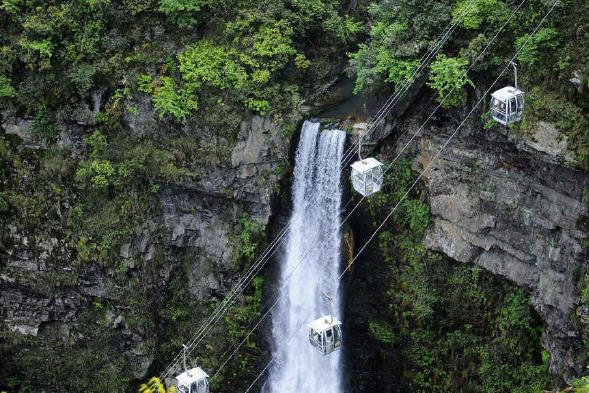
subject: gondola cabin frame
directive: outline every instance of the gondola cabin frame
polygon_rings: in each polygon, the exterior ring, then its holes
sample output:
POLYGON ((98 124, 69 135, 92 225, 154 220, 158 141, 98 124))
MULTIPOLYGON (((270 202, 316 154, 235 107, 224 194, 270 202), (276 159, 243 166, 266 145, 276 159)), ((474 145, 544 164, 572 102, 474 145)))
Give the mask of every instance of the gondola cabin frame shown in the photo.
POLYGON ((382 187, 384 174, 383 169, 383 164, 377 160, 371 157, 354 162, 351 166, 352 170, 351 177, 353 188, 358 192, 365 197, 369 196, 380 191, 382 187))
POLYGON ((201 368, 197 367, 186 371, 176 377, 178 389, 178 393, 209 393, 209 389, 208 376, 201 368))
POLYGON ((318 319, 308 324, 309 340, 312 346, 316 348, 322 354, 326 355, 340 349, 342 342, 342 334, 341 327, 342 323, 328 315, 318 319))
POLYGON ((517 88, 511 86, 507 86, 492 93, 491 98, 491 114, 493 119, 499 123, 505 126, 518 122, 521 120, 525 104, 524 97, 525 93, 517 88))

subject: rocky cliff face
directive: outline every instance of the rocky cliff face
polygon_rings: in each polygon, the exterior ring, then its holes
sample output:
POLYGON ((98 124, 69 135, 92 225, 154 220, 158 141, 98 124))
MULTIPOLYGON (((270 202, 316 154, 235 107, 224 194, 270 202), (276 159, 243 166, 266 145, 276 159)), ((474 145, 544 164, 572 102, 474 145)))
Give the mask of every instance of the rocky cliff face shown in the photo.
MULTIPOLYGON (((471 119, 429 170, 425 181, 429 194, 433 223, 425 239, 428 248, 439 251, 458 261, 479 266, 495 274, 506 278, 526 290, 530 295, 532 304, 546 325, 542 344, 551 355, 550 370, 552 374, 569 380, 583 371, 586 349, 583 327, 576 316, 579 303, 578 283, 587 266, 588 210, 584 194, 589 186, 589 176, 582 171, 566 166, 566 140, 560 147, 554 136, 554 126, 544 123, 540 124, 534 136, 524 136, 500 127, 485 130, 477 119, 471 119)), ((440 117, 428 126, 414 149, 416 156, 414 167, 420 171, 436 153, 459 123, 440 117)), ((399 126, 398 130, 406 135, 398 142, 399 147, 420 126, 423 119, 415 116, 399 126)))
MULTIPOLYGON (((98 309, 103 316, 91 323, 102 323, 117 336, 114 344, 122 350, 132 370, 122 370, 123 374, 132 373, 133 378, 144 378, 153 362, 156 348, 167 343, 153 342, 154 330, 133 324, 137 306, 124 293, 141 291, 135 286, 141 281, 152 290, 143 300, 148 318, 152 317, 167 290, 172 271, 183 263, 187 274, 190 296, 198 302, 207 303, 221 299, 238 277, 239 270, 234 257, 237 224, 244 213, 263 228, 267 225, 272 214, 273 199, 279 191, 279 183, 287 166, 291 132, 298 123, 298 114, 280 122, 269 117, 243 116, 236 131, 237 136, 223 158, 216 164, 209 164, 193 169, 200 174, 198 178, 185 184, 162 184, 157 195, 159 202, 158 213, 139 226, 120 249, 115 265, 126 267, 122 273, 93 264, 82 266, 73 264, 76 239, 66 239, 61 228, 72 207, 75 196, 58 201, 57 214, 47 211, 46 220, 53 228, 49 233, 46 228, 31 228, 20 224, 18 218, 7 220, 2 239, 0 271, 0 310, 2 334, 16 344, 11 349, 18 351, 18 342, 23 341, 41 347, 55 338, 70 342, 83 341, 84 335, 80 327, 85 323, 81 317, 88 310, 98 309)), ((168 126, 157 117, 148 103, 139 102, 140 116, 126 118, 127 128, 139 136, 156 133, 168 126)), ((29 122, 5 117, 2 121, 1 133, 13 134, 15 150, 37 149, 27 132, 29 122)), ((79 154, 83 132, 70 133, 66 129, 85 127, 62 124, 61 146, 69 147, 72 158, 79 154)), ((24 184, 27 180, 16 174, 15 180, 24 184)), ((203 311, 203 319, 209 315, 203 311)))
MULTIPOLYGON (((2 333, 12 341, 27 340, 34 345, 55 339, 74 342, 88 332, 80 328, 87 309, 105 308, 102 323, 117 334, 115 341, 121 348, 135 378, 144 378, 153 362, 156 348, 164 343, 153 343, 151 330, 133 323, 136 306, 120 295, 135 289, 132 279, 143 276, 156 281, 155 291, 147 296, 148 307, 157 305, 169 283, 173 270, 184 263, 191 298, 204 303, 220 300, 240 275, 234 260, 236 225, 243 212, 265 228, 273 213, 273 200, 278 193, 291 142, 289 136, 299 117, 294 115, 285 121, 249 115, 240 120, 235 139, 221 161, 197 167, 198 178, 184 184, 162 184, 158 194, 159 213, 138 227, 118 252, 118 260, 126 266, 125 280, 120 280, 112 269, 95 266, 69 266, 76 248, 70 239, 63 238, 60 227, 72 206, 74 196, 67 195, 58 200, 56 216, 48 215, 47 220, 53 229, 20 227, 16 220, 5 225, 0 276, 0 314, 3 320, 2 333)), ((539 124, 535 135, 518 135, 498 127, 486 131, 478 120, 472 120, 429 171, 426 180, 433 221, 425 240, 426 246, 458 261, 479 266, 525 289, 546 326, 543 343, 551 356, 551 373, 567 380, 580 372, 584 364, 588 308, 579 302, 579 284, 587 264, 588 208, 583 196, 589 186, 588 175, 569 166, 566 143, 549 123, 539 124)), ((448 117, 438 116, 407 155, 413 158, 416 171, 425 166, 457 124, 448 117)), ((383 140, 393 135, 398 149, 421 124, 427 111, 422 109, 380 129, 376 139, 383 140)), ((146 102, 137 102, 140 116, 126 118, 127 128, 140 136, 156 133, 164 127, 146 102)), ((14 134, 25 141, 16 142, 17 149, 39 149, 27 134, 28 121, 2 118, 4 134, 14 134)), ((369 279, 365 285, 351 301, 377 314, 382 313, 380 295, 372 293, 376 285, 369 279)), ((90 128, 82 123, 64 128, 60 142, 76 157, 83 146, 80 138, 90 128)), ((388 385, 399 382, 382 371, 381 382, 388 385)), ((358 341, 349 346, 359 353, 367 349, 358 341)), ((376 272, 368 267, 364 273, 357 269, 355 274, 369 277, 376 272)), ((374 359, 367 356, 363 365, 370 370, 374 359)), ((384 286, 388 276, 377 272, 378 280, 384 286)), ((378 348, 379 344, 371 341, 369 347, 378 348)), ((206 310, 200 310, 203 319, 208 316, 206 310)))

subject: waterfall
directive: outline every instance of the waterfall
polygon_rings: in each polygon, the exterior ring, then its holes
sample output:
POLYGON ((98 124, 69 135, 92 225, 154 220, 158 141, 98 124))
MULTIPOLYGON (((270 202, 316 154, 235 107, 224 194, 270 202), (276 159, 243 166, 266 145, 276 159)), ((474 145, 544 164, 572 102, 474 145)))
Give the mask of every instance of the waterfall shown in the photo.
POLYGON ((341 232, 340 228, 341 188, 340 179, 345 132, 337 130, 319 131, 320 123, 304 122, 296 156, 293 189, 293 204, 285 256, 281 266, 279 301, 273 315, 273 365, 263 389, 266 393, 342 393, 341 350, 324 356, 311 346, 308 340, 307 323, 330 313, 330 305, 323 294, 328 293, 333 299, 333 313, 336 318, 342 319, 339 285, 341 232))

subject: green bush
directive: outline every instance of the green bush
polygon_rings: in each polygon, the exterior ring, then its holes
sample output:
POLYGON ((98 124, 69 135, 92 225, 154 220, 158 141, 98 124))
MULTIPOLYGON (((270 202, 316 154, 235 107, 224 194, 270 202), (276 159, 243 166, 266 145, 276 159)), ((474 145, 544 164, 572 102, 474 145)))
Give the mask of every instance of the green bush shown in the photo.
POLYGON ((256 222, 250 219, 248 215, 245 212, 241 217, 237 229, 238 234, 235 249, 234 260, 241 266, 249 265, 256 256, 260 245, 264 238, 263 226, 256 222))
POLYGON ((230 88, 238 90, 245 87, 248 76, 246 71, 242 65, 238 60, 239 54, 236 50, 217 45, 206 39, 188 47, 186 51, 178 56, 179 66, 180 71, 184 80, 196 87, 202 84, 207 84, 220 89, 226 89, 230 88))
POLYGON ((0 9, 10 14, 16 15, 20 12, 23 1, 24 0, 3 0, 1 6, 0 4, 0 9))
POLYGON ((11 85, 11 80, 7 77, 3 75, 0 75, 0 98, 2 97, 11 98, 16 96, 16 92, 12 86, 11 85))
POLYGON ((589 377, 585 376, 577 379, 572 382, 571 385, 574 389, 573 388, 573 392, 578 393, 589 393, 589 377))
POLYGON ((167 14, 171 14, 181 12, 192 12, 199 11, 205 6, 213 2, 213 0, 160 0, 159 10, 167 14))
POLYGON ((515 46, 522 49, 518 55, 517 59, 523 66, 538 68, 546 68, 544 67, 537 67, 539 62, 541 61, 540 54, 550 57, 552 52, 559 47, 559 32, 554 28, 548 26, 537 31, 535 35, 532 36, 528 34, 517 38, 515 46))
POLYGON ((370 27, 368 43, 360 44, 357 51, 349 54, 350 60, 349 72, 356 76, 356 82, 355 93, 377 87, 383 82, 393 83, 397 89, 399 84, 406 80, 410 82, 419 75, 412 77, 414 68, 418 64, 421 53, 430 47, 439 33, 449 21, 449 16, 451 9, 449 2, 439 1, 426 3, 415 0, 404 0, 396 2, 390 2, 384 1, 371 3, 368 8, 372 23, 370 27))
POLYGON ((479 29, 483 23, 487 21, 491 15, 495 13, 499 10, 503 9, 507 6, 502 1, 498 0, 460 0, 457 4, 452 13, 453 18, 453 22, 458 24, 464 28, 469 29, 479 29))
POLYGON ((41 71, 45 70, 51 67, 51 60, 53 56, 54 45, 51 40, 47 38, 39 41, 31 41, 25 38, 24 38, 19 41, 19 45, 25 50, 24 56, 24 60, 28 67, 32 69, 37 69, 41 71))
POLYGON ((161 116, 170 115, 177 119, 182 120, 194 113, 199 107, 198 102, 194 88, 189 85, 183 88, 177 88, 175 81, 171 78, 166 76, 162 76, 159 81, 153 89, 153 100, 154 106, 161 116))
POLYGON ((393 331, 389 325, 385 323, 374 321, 369 321, 369 332, 378 340, 384 343, 389 344, 393 343, 395 339, 395 335, 393 331))
POLYGON ((48 108, 46 105, 41 105, 37 107, 35 115, 29 131, 31 135, 40 139, 47 140, 51 141, 56 138, 59 133, 59 129, 53 120, 48 108))
POLYGON ((468 63, 466 59, 460 58, 451 58, 441 53, 430 66, 430 75, 427 84, 437 92, 437 98, 439 102, 443 102, 443 106, 447 108, 456 107, 464 103, 466 99, 466 92, 464 88, 468 85, 474 86, 473 82, 466 76, 466 71, 468 63))

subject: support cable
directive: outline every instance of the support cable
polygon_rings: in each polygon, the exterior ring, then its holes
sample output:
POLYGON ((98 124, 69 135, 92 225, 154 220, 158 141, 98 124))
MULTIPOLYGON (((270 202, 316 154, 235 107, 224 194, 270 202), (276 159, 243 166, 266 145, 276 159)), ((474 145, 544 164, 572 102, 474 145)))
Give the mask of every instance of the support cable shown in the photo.
MULTIPOLYGON (((186 349, 180 352, 164 370, 160 377, 163 380, 169 376, 176 369, 185 353, 189 355, 202 340, 213 325, 218 322, 237 297, 241 294, 255 276, 265 265, 275 253, 283 242, 290 227, 290 222, 279 233, 262 254, 258 260, 254 263, 217 308, 186 345, 186 349)), ((408 78, 398 91, 390 97, 371 122, 371 125, 364 136, 367 137, 371 134, 379 123, 402 97, 412 84, 417 76, 425 69, 441 49, 444 44, 455 30, 458 24, 458 21, 453 21, 446 27, 441 35, 432 49, 421 57, 418 67, 415 68, 410 78, 408 78)), ((344 156, 344 166, 353 158, 355 152, 355 146, 351 146, 348 151, 344 156)), ((356 209, 357 205, 347 216, 348 218, 356 209)), ((344 209, 346 209, 352 200, 349 200, 344 209)), ((360 137, 356 144, 361 145, 360 137)), ((460 17, 464 18, 465 14, 460 17)))
MULTIPOLYGON (((534 36, 559 2, 559 0, 556 0, 533 31, 520 46, 511 60, 503 69, 495 80, 476 103, 454 131, 446 140, 416 179, 391 210, 352 260, 338 278, 340 281, 349 270, 368 245, 374 238, 408 196, 432 165, 440 156, 444 150, 454 138, 477 108, 509 68, 511 64, 534 36)), ((237 347, 230 358, 234 356, 239 348, 245 341, 261 323, 262 321, 277 304, 280 296, 269 309, 241 343, 237 347)), ((274 361, 272 358, 244 393, 248 393, 255 384, 274 361)), ((287 343, 295 336, 294 332, 287 341, 287 343)), ((214 376, 219 374, 219 369, 214 376)), ((300 265, 299 261, 299 265, 295 266, 294 270, 300 265)), ((446 95, 445 100, 451 92, 446 95)), ((225 365, 230 359, 224 362, 225 365)), ((290 278, 289 274, 286 281, 290 278)))

